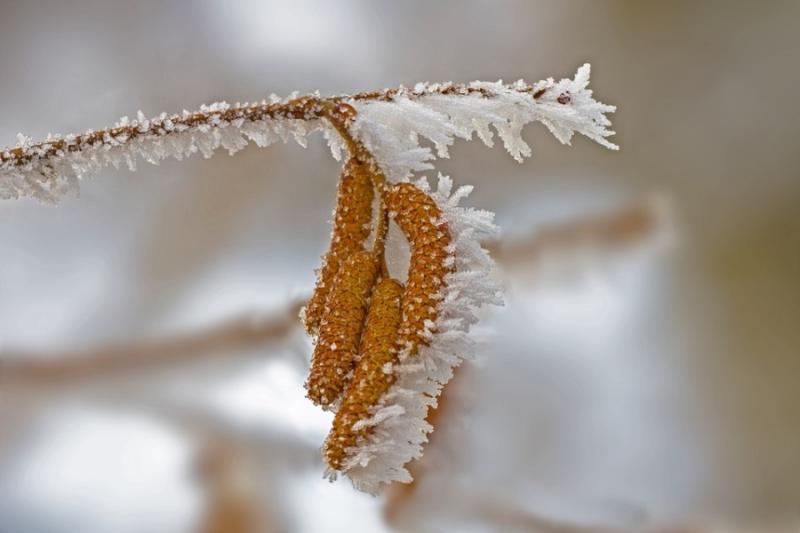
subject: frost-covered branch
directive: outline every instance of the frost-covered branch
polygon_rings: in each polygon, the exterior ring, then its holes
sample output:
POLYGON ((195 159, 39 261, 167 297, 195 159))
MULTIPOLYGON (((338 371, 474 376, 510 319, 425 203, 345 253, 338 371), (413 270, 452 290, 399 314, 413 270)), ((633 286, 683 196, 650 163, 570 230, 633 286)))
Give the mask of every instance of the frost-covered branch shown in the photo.
POLYGON ((0 151, 0 198, 34 197, 46 202, 55 202, 66 193, 77 190, 80 180, 109 165, 125 165, 134 171, 138 158, 154 164, 170 157, 181 159, 198 152, 209 158, 220 147, 233 154, 252 142, 260 146, 293 139, 305 146, 307 134, 322 130, 336 157, 341 153, 343 142, 324 118, 325 110, 330 104, 347 103, 359 113, 351 131, 375 157, 390 181, 401 180, 416 171, 431 168, 430 160, 447 156, 447 148, 457 137, 469 139, 475 134, 489 146, 493 143, 493 127, 510 153, 518 160, 530 155, 530 149, 520 136, 521 128, 529 122, 540 121, 563 143, 569 143, 574 133, 580 133, 609 148, 617 149, 607 138, 612 134, 605 114, 614 111, 614 107, 597 102, 588 88, 590 67, 584 64, 573 78, 556 82, 552 78, 533 83, 472 82, 468 84, 444 83, 421 83, 411 88, 400 88, 323 98, 319 94, 283 99, 273 96, 267 101, 230 105, 224 102, 202 107, 197 111, 168 116, 164 113, 150 120, 140 111, 132 121, 125 116, 111 128, 64 136, 52 135, 38 143, 19 133, 17 147, 0 151), (418 143, 421 136, 434 143, 436 153, 418 143))

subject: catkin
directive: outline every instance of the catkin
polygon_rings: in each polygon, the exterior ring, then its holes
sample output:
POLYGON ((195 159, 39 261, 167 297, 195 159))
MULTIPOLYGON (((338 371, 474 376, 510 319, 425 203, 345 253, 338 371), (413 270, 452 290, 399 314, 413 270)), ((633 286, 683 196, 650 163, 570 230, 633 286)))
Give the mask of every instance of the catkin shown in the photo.
POLYGON ((397 345, 403 355, 415 355, 420 345, 427 345, 430 337, 434 332, 435 323, 438 316, 437 306, 443 296, 446 275, 454 271, 453 262, 450 251, 451 237, 448 226, 442 218, 442 211, 433 199, 422 190, 410 183, 400 183, 386 190, 384 199, 390 214, 406 236, 411 249, 410 265, 405 289, 402 298, 402 317, 399 329, 397 345))
POLYGON ((361 341, 360 357, 353 376, 334 419, 333 425, 324 447, 325 460, 331 469, 341 470, 348 455, 348 449, 355 447, 361 439, 368 434, 369 428, 352 429, 354 424, 371 416, 370 408, 376 405, 394 382, 392 366, 396 359, 396 341, 401 315, 400 305, 403 286, 396 280, 385 278, 378 283, 373 293, 365 327, 361 341))
POLYGON ((335 277, 345 259, 351 255, 364 249, 364 242, 370 234, 374 193, 369 167, 353 157, 348 160, 343 168, 339 185, 330 246, 319 271, 316 287, 303 312, 304 325, 309 334, 317 334, 328 297, 333 285, 335 277))
POLYGON ((310 371, 306 386, 309 398, 315 403, 322 406, 329 406, 336 401, 343 391, 358 355, 359 344, 370 296, 378 272, 378 261, 374 254, 363 250, 346 258, 334 279, 319 326, 319 333, 312 358, 310 371))

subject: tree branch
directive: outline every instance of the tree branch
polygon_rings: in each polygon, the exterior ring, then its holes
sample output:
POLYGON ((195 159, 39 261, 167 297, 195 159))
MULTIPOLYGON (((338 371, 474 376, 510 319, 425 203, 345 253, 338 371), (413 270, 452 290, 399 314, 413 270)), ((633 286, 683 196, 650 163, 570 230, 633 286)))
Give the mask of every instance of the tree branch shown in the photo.
MULTIPOLYGON (((25 165, 35 160, 41 160, 81 150, 86 147, 96 148, 100 145, 117 146, 121 144, 130 143, 143 136, 167 137, 195 127, 223 128, 232 123, 255 122, 271 119, 290 119, 308 121, 323 118, 329 105, 336 105, 344 101, 387 101, 401 95, 413 100, 423 96, 435 94, 446 95, 478 95, 488 98, 494 96, 485 89, 462 84, 443 83, 418 85, 414 90, 403 87, 327 97, 322 97, 317 94, 296 97, 282 101, 247 103, 230 106, 224 102, 203 106, 197 111, 171 115, 161 114, 158 118, 146 119, 140 113, 136 120, 128 122, 125 117, 119 125, 94 131, 90 130, 82 134, 70 134, 63 137, 55 136, 43 142, 31 143, 20 137, 20 146, 0 151, 0 164, 4 170, 25 165)), ((539 84, 509 86, 519 93, 528 94, 535 100, 545 94, 546 88, 536 88, 539 84)))
POLYGON ((182 159, 198 152, 209 158, 220 146, 232 154, 253 142, 260 146, 292 138, 305 147, 307 133, 322 129, 336 155, 343 146, 324 119, 329 111, 350 108, 352 117, 358 114, 353 134, 375 157, 377 167, 392 181, 400 180, 413 171, 431 167, 426 162, 435 157, 428 148, 419 146, 417 139, 419 135, 433 141, 440 156, 445 154, 455 135, 469 140, 475 132, 487 145, 492 145, 490 126, 495 128, 509 152, 519 161, 532 152, 520 135, 521 127, 532 121, 540 121, 563 143, 568 143, 575 132, 580 133, 611 149, 618 148, 606 138, 614 133, 605 114, 616 109, 595 100, 588 88, 590 68, 588 64, 578 69, 574 79, 555 81, 551 78, 529 85, 521 80, 513 84, 474 82, 467 84, 441 83, 433 84, 421 83, 410 89, 404 87, 346 95, 323 97, 317 93, 283 100, 275 96, 261 102, 230 105, 224 102, 169 116, 165 113, 148 120, 140 110, 132 121, 125 117, 112 127, 78 134, 48 136, 44 142, 35 142, 19 133, 17 146, 0 151, 0 198, 34 197, 46 202, 55 202, 66 193, 77 190, 81 179, 108 165, 125 165, 135 171, 138 156, 154 165, 168 157, 182 159), (396 117, 387 122, 386 112, 396 117))

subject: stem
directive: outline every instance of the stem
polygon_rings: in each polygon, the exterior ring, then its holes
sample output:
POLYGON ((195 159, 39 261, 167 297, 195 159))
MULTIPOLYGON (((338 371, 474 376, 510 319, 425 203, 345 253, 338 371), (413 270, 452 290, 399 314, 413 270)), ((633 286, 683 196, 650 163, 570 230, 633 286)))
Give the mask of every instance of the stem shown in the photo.
POLYGON ((380 265, 382 277, 386 278, 390 277, 385 255, 385 245, 386 235, 388 231, 388 211, 385 206, 382 194, 379 200, 379 212, 375 240, 373 246, 374 253, 379 255, 381 259, 380 265))

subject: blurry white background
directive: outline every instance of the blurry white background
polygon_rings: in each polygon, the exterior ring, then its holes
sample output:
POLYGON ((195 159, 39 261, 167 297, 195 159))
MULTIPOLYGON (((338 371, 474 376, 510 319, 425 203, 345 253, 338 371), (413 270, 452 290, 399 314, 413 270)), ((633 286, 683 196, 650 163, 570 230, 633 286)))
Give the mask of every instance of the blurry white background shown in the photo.
MULTIPOLYGON (((163 2, 3 0, 0 4, 0 146, 12 145, 19 130, 35 138, 105 126, 141 108, 147 115, 191 109, 215 100, 246 101, 294 91, 351 92, 423 81, 565 77, 586 60, 593 65, 593 87, 599 99, 620 106, 613 119, 621 152, 609 152, 582 138, 562 147, 541 127, 525 132, 535 156, 519 166, 500 149, 459 142, 439 168, 461 184, 475 184, 471 205, 494 210, 509 242, 533 239, 545 229, 657 198, 670 207, 673 238, 667 246, 658 235, 587 252, 580 246, 504 266, 508 306, 486 312, 481 358, 458 373, 415 486, 377 499, 355 492, 347 482, 325 483, 318 451, 330 421, 303 397, 302 383, 310 345, 294 328, 262 342, 219 343, 183 364, 66 380, 5 381, 0 368, 0 532, 301 531, 552 531, 564 524, 631 529, 719 526, 731 530, 799 527, 800 517, 800 185, 796 140, 800 131, 797 2, 480 1, 344 2, 187 1, 163 2)), ((26 200, 0 203, 0 354, 65 354, 194 332, 252 312, 270 322, 310 289, 328 237, 338 166, 319 137, 305 150, 290 144, 140 168, 137 173, 107 169, 55 208, 26 200)))

